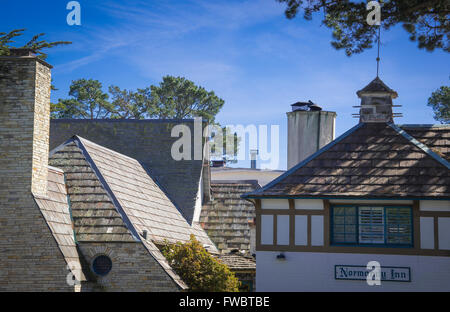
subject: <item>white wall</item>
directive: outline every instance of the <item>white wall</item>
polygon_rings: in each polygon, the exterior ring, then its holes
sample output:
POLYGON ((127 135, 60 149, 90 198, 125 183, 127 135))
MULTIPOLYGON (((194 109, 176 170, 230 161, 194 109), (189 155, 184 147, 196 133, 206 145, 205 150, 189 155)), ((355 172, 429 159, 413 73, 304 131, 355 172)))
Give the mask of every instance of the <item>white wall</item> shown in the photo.
POLYGON ((193 221, 195 222, 199 222, 201 212, 202 208, 202 204, 203 186, 203 178, 201 175, 201 177, 198 184, 198 188, 194 210, 193 221))
MULTIPOLYGON (((439 217, 438 220, 438 239, 439 249, 446 250, 450 250, 450 218, 446 217, 439 217)), ((450 263, 450 258, 449 261, 450 263)))
POLYGON ((317 210, 322 210, 324 209, 323 204, 323 200, 311 199, 295 199, 295 209, 317 210))
POLYGON ((289 245, 289 216, 287 215, 278 215, 277 218, 277 245, 289 245))
POLYGON ((275 259, 279 252, 271 252, 257 251, 256 256, 256 290, 262 291, 369 291, 450 291, 450 259, 446 257, 418 256, 386 255, 322 253, 290 252, 285 252, 286 260, 275 259), (365 265, 372 260, 380 262, 381 266, 411 267, 411 282, 394 282, 382 281, 380 286, 368 286, 365 281, 335 280, 334 275, 335 265, 365 265))
POLYGON ((286 199, 265 199, 261 200, 261 209, 289 209, 289 201, 286 199))
POLYGON ((230 181, 238 180, 257 180, 259 185, 263 186, 280 176, 285 171, 279 170, 265 170, 245 168, 211 168, 211 181, 220 180, 232 180, 230 181))
POLYGON ((307 222, 307 216, 305 215, 296 215, 295 218, 295 245, 302 246, 306 246, 307 244, 307 237, 308 233, 307 222))
POLYGON ((423 211, 450 211, 450 201, 446 201, 442 200, 438 201, 422 200, 424 201, 420 201, 420 210, 423 211))
POLYGON ((273 223, 273 215, 262 215, 261 218, 261 223, 262 229, 264 229, 265 230, 261 232, 261 244, 264 245, 273 245, 273 228, 274 230, 273 223))
POLYGON ((434 249, 435 245, 434 238, 434 218, 432 217, 420 217, 420 243, 421 249, 434 249))
POLYGON ((314 216, 311 216, 311 245, 314 246, 323 246, 324 244, 324 218, 325 217, 317 215, 319 216, 312 215, 314 216))

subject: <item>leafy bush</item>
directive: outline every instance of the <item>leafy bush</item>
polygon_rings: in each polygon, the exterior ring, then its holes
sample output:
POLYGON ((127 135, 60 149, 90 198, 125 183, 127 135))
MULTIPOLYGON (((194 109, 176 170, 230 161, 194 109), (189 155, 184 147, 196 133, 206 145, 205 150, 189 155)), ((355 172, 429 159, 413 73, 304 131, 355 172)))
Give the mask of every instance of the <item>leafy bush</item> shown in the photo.
POLYGON ((179 242, 175 244, 171 243, 167 243, 160 249, 173 269, 189 287, 189 291, 198 292, 238 292, 240 283, 233 273, 226 265, 217 260, 206 251, 203 247, 196 239, 194 235, 191 235, 190 242, 184 243, 179 242))

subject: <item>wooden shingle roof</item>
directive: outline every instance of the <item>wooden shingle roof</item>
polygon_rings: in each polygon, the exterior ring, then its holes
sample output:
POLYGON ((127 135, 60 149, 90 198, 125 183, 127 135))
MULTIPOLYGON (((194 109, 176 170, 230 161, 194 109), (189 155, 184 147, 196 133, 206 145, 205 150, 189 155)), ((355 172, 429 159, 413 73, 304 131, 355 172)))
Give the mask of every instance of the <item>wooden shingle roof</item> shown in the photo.
POLYGON ((404 130, 420 142, 429 147, 433 151, 444 158, 450 161, 450 125, 400 125, 399 127, 404 130))
POLYGON ((249 222, 255 217, 255 209, 252 203, 239 197, 243 194, 253 191, 259 187, 256 181, 211 181, 212 200, 208 204, 203 206, 201 213, 200 220, 211 239, 215 242, 218 248, 222 251, 236 249, 250 251, 250 226, 249 222))
POLYGON ((228 253, 226 254, 219 254, 217 257, 222 263, 228 266, 231 270, 236 271, 256 271, 256 262, 254 258, 252 257, 242 255, 238 253, 228 253))
POLYGON ((397 92, 388 87, 379 77, 374 78, 369 84, 362 89, 356 92, 359 97, 365 93, 385 93, 390 94, 393 98, 397 98, 398 96, 397 92))
POLYGON ((349 131, 326 146, 261 189, 244 195, 243 198, 276 197, 367 198, 408 198, 415 199, 422 198, 439 199, 450 198, 450 163, 406 131, 392 124, 384 123, 360 123, 349 131))

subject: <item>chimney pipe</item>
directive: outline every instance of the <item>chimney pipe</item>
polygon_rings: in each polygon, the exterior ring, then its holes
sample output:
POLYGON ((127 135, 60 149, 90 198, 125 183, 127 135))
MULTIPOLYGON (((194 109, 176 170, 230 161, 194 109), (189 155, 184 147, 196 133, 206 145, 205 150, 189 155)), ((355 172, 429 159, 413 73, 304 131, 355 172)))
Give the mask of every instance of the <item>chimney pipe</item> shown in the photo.
POLYGON ((251 163, 251 169, 256 169, 256 165, 257 157, 258 153, 259 153, 257 149, 252 149, 251 151, 250 149, 251 163))

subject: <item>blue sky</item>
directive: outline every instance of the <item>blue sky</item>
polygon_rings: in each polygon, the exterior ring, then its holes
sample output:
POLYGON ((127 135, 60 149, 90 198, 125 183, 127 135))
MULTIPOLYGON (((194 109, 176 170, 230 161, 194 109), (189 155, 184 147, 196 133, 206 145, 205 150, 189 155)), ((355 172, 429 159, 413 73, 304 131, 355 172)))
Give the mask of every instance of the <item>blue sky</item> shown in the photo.
MULTIPOLYGON (((355 93, 376 76, 376 48, 348 58, 343 51, 336 51, 330 45, 331 31, 320 24, 320 15, 310 23, 300 17, 288 21, 283 14, 284 6, 273 0, 214 0, 169 0, 151 1, 123 0, 119 1, 81 0, 81 26, 68 26, 66 22, 68 0, 39 1, 17 1, 3 0, 0 13, 0 32, 20 28, 27 28, 26 39, 37 33, 45 32, 47 40, 73 40, 73 45, 50 49, 48 62, 53 65, 53 79, 58 91, 52 93, 52 101, 66 97, 71 80, 82 78, 100 79, 105 89, 112 84, 129 89, 141 88, 159 83, 164 75, 183 76, 210 90, 225 100, 225 106, 216 118, 222 124, 280 125, 280 169, 286 169, 286 113, 295 101, 311 100, 328 110, 337 112, 336 133, 341 134, 358 122, 350 115, 357 110, 351 106, 360 104, 355 93)), ((403 113, 404 117, 397 119, 397 123, 435 123, 432 111, 426 104, 431 93, 440 86, 449 84, 450 67, 449 55, 441 51, 431 53, 418 49, 401 27, 382 33, 382 42, 380 78, 400 94, 395 104, 404 105, 395 111, 403 113)), ((249 166, 249 161, 241 161, 237 166, 249 166)))

